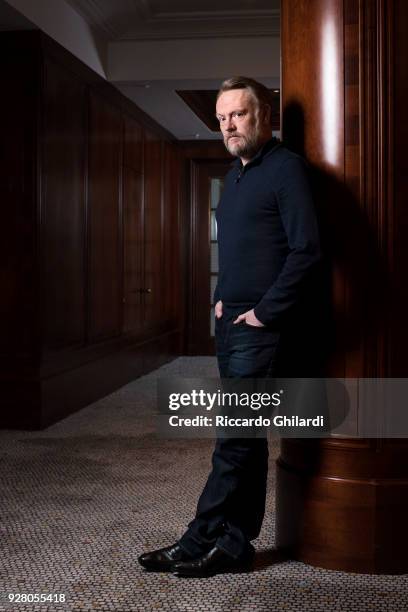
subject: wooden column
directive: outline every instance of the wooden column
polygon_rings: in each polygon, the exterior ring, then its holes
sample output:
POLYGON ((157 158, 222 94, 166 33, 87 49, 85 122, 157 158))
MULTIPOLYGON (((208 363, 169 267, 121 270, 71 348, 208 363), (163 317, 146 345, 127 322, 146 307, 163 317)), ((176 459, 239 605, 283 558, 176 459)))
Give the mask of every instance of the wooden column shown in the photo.
MULTIPOLYGON (((404 150, 408 134, 406 109, 408 105, 408 5, 401 0, 283 0, 282 5, 282 113, 283 136, 289 146, 306 156, 311 166, 325 254, 330 265, 332 316, 327 375, 337 377, 406 377, 408 369, 406 313, 408 309, 408 285, 404 277, 408 261, 407 156, 404 150)), ((282 439, 281 453, 277 463, 277 546, 289 549, 294 557, 317 566, 348 571, 379 573, 404 573, 408 571, 408 531, 406 525, 408 510, 408 439, 353 439, 333 436, 323 440, 282 439)))

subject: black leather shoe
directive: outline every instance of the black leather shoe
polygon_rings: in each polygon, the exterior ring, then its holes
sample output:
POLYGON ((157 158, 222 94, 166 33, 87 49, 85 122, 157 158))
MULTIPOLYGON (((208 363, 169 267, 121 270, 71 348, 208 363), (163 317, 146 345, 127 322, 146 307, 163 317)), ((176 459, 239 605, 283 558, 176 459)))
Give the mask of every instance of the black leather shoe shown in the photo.
POLYGON ((146 569, 150 571, 162 571, 160 572, 172 571, 174 563, 190 560, 193 558, 181 548, 178 543, 174 544, 174 545, 140 555, 138 559, 139 563, 146 569))
POLYGON ((243 558, 236 559, 231 556, 216 546, 206 554, 194 560, 178 562, 173 565, 172 572, 179 577, 209 577, 219 573, 238 572, 242 572, 251 571, 254 558, 254 551, 253 549, 243 558))

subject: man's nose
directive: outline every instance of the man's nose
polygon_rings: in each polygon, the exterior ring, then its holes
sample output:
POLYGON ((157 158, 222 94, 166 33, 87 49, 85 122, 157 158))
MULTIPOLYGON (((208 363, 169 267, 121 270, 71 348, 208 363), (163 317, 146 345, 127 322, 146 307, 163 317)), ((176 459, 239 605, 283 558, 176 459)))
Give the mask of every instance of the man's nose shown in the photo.
POLYGON ((225 127, 224 125, 225 130, 229 132, 237 130, 236 129, 236 127, 232 118, 228 118, 227 117, 225 127))

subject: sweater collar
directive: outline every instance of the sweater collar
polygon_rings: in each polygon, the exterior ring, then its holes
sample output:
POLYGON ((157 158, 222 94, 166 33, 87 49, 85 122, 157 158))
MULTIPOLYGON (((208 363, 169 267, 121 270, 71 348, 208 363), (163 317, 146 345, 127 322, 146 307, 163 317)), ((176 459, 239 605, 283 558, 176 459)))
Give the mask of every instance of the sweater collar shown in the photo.
POLYGON ((281 141, 275 137, 272 138, 262 145, 254 157, 244 166, 243 166, 240 158, 238 157, 233 163, 233 165, 240 168, 241 170, 244 169, 244 170, 249 166, 262 161, 262 159, 270 153, 281 144, 281 141))

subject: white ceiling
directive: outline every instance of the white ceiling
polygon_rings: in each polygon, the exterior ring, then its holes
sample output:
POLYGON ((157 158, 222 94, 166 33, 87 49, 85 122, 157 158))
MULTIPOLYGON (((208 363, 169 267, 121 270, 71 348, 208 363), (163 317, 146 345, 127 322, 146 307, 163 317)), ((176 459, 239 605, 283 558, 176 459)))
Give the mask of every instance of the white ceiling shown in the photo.
POLYGON ((67 0, 87 21, 102 32, 110 40, 134 40, 153 39, 228 36, 275 36, 279 34, 279 22, 280 0, 67 0))
POLYGON ((217 89, 223 79, 236 74, 243 74, 257 79, 272 88, 280 88, 280 0, 40 0, 0 0, 0 29, 23 29, 37 26, 48 34, 103 76, 176 137, 180 139, 218 139, 220 134, 211 132, 175 92, 176 89, 217 89))

